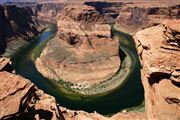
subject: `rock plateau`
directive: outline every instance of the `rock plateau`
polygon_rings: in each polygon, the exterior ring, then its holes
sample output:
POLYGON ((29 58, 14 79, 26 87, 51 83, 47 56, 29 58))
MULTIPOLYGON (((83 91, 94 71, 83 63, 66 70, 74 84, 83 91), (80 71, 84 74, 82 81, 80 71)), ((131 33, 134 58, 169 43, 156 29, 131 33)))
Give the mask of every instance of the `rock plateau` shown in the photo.
POLYGON ((36 61, 36 66, 39 72, 43 74, 46 77, 57 81, 61 80, 69 82, 78 84, 80 87, 81 85, 88 86, 97 84, 110 78, 115 75, 118 70, 120 65, 119 50, 119 43, 117 39, 113 39, 111 34, 111 26, 107 24, 107 22, 104 16, 98 12, 96 10, 93 6, 81 5, 81 9, 79 9, 80 5, 67 5, 61 13, 61 14, 57 21, 58 31, 57 36, 52 40, 48 42, 47 47, 43 51, 40 57, 36 61))

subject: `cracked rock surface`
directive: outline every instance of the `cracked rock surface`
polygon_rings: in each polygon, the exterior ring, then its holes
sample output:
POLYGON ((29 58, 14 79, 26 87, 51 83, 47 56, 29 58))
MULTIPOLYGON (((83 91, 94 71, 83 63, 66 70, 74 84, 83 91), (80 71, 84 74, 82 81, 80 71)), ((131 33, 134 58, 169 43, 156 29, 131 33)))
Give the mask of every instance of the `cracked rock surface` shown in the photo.
POLYGON ((142 73, 142 81, 144 86, 145 92, 145 99, 146 109, 147 115, 149 119, 158 119, 165 120, 167 119, 176 120, 180 118, 180 61, 179 63, 180 57, 180 46, 179 42, 180 28, 180 20, 169 20, 167 21, 166 21, 161 25, 156 26, 145 29, 136 33, 135 38, 136 43, 138 50, 139 55, 141 60, 142 68, 141 75, 142 73))
POLYGON ((42 119, 50 119, 54 120, 59 119, 63 119, 59 108, 56 103, 55 98, 47 94, 40 90, 32 83, 28 80, 18 75, 13 74, 5 71, 1 71, 0 74, 0 83, 1 81, 0 88, 0 119, 11 119, 15 120, 24 119, 28 119, 26 120, 33 119, 39 120, 42 119))
POLYGON ((40 56, 36 61, 36 67, 39 72, 44 76, 50 79, 56 80, 57 81, 62 80, 73 83, 81 85, 86 86, 97 84, 108 79, 112 77, 116 74, 119 69, 120 64, 119 51, 119 43, 117 39, 113 39, 111 35, 111 26, 105 22, 105 16, 96 11, 95 7, 89 6, 83 4, 81 5, 66 5, 59 18, 57 21, 58 31, 57 36, 53 39, 48 42, 47 47, 43 51, 40 56))

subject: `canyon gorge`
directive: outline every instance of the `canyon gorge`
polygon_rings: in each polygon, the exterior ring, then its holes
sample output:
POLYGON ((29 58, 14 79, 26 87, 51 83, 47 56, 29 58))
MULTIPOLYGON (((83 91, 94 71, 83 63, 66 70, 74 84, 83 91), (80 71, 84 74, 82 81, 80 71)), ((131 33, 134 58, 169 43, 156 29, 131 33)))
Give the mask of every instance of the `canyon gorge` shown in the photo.
POLYGON ((150 1, 142 0, 95 0, 91 1, 87 0, 54 0, 22 1, 5 1, 0 7, 0 119, 5 120, 39 120, 43 119, 48 120, 180 120, 180 2, 177 0, 154 0, 150 1))

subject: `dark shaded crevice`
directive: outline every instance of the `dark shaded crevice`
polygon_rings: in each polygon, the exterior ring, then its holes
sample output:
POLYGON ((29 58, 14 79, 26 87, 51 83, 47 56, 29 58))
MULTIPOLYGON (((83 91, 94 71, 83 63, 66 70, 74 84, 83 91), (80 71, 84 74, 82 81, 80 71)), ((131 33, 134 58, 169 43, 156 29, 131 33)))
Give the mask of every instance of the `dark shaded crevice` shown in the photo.
POLYGON ((34 85, 33 85, 25 96, 22 98, 20 104, 21 102, 19 109, 20 107, 19 112, 19 113, 23 113, 25 110, 26 112, 26 110, 28 107, 28 105, 31 100, 35 94, 35 92, 36 90, 34 85))
POLYGON ((77 38, 77 36, 70 36, 68 40, 67 39, 68 44, 73 45, 77 44, 79 41, 77 38))
POLYGON ((151 86, 156 83, 158 83, 163 79, 170 79, 171 75, 171 74, 164 73, 158 72, 154 72, 156 73, 152 73, 148 79, 149 83, 151 86))
MULTIPOLYGON (((119 57, 121 61, 125 61, 123 60, 125 59, 127 55, 125 53, 122 49, 119 49, 119 57)), ((121 67, 120 66, 120 68, 121 68, 121 67)))
POLYGON ((89 35, 86 35, 88 43, 89 43, 90 47, 94 49, 93 44, 92 46, 91 39, 87 36, 89 35))
POLYGON ((4 68, 3 67, 1 71, 3 71, 12 72, 14 69, 12 65, 10 64, 6 64, 4 68))
POLYGON ((29 111, 22 114, 20 114, 17 116, 15 116, 10 118, 4 119, 7 120, 36 120, 37 117, 34 116, 38 115, 39 119, 42 120, 52 120, 53 114, 53 113, 42 109, 36 110, 33 106, 30 110, 29 108, 29 111))
POLYGON ((60 116, 58 118, 58 116, 56 117, 60 120, 65 120, 65 119, 59 107, 57 107, 58 112, 60 116))
POLYGON ((173 80, 171 81, 173 85, 178 86, 176 87, 180 88, 180 82, 177 82, 173 80))
POLYGON ((42 119, 47 120, 52 120, 53 114, 54 113, 41 109, 37 110, 35 110, 36 112, 34 113, 39 115, 39 119, 42 120, 42 119))
POLYGON ((106 12, 104 10, 104 8, 113 7, 119 7, 123 5, 123 3, 121 2, 112 2, 114 3, 110 2, 107 2, 103 1, 105 2, 101 1, 91 2, 93 1, 89 2, 85 2, 84 4, 86 5, 95 7, 96 11, 97 11, 102 14, 102 13, 106 12))
POLYGON ((167 103, 168 102, 170 104, 179 104, 180 100, 176 98, 170 98, 168 97, 165 99, 167 103))

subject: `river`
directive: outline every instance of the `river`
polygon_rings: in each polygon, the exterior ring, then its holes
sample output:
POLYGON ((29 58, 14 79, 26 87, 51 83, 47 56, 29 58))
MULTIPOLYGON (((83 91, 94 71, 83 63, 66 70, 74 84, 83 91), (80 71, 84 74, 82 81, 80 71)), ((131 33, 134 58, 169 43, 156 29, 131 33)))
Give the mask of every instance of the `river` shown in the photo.
POLYGON ((110 115, 120 111, 124 109, 136 111, 144 111, 143 103, 144 99, 144 94, 143 87, 141 82, 140 73, 140 65, 133 40, 131 36, 127 34, 118 31, 114 31, 115 35, 119 36, 120 40, 120 57, 123 58, 129 56, 133 62, 129 70, 130 72, 126 78, 125 82, 119 87, 116 89, 103 96, 94 98, 92 97, 87 98, 89 97, 84 98, 81 95, 79 99, 70 99, 68 94, 64 94, 59 88, 60 87, 49 80, 45 78, 37 71, 34 63, 35 59, 39 56, 46 44, 56 33, 56 28, 53 24, 48 31, 47 29, 35 39, 34 39, 32 43, 24 49, 19 52, 13 59, 13 65, 17 73, 30 80, 39 88, 43 90, 47 93, 55 97, 58 102, 61 106, 66 107, 70 109, 80 110, 84 110, 89 112, 93 112, 95 111, 104 115, 110 115))

